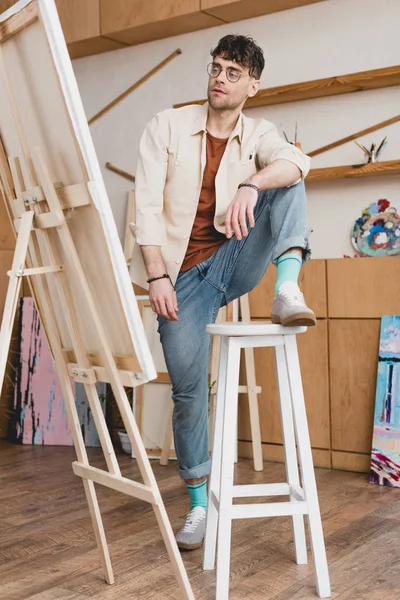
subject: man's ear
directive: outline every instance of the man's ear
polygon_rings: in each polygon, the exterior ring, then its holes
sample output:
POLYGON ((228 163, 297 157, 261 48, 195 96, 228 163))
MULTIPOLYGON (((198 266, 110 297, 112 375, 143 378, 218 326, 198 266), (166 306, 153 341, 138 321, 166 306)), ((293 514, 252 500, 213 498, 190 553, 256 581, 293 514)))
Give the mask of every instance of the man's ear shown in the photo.
POLYGON ((260 80, 254 80, 249 93, 248 96, 249 97, 254 97, 257 93, 259 89, 260 84, 260 80))

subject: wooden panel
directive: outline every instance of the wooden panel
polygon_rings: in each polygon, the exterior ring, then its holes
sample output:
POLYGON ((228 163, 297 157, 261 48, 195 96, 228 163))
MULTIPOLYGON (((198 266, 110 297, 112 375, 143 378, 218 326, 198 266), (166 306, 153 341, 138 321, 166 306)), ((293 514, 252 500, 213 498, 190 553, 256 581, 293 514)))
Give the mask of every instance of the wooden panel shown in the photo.
MULTIPOLYGON (((308 332, 298 336, 298 343, 300 360, 310 433, 312 446, 318 448, 330 448, 328 360, 327 321, 319 321, 317 327, 309 328, 308 332)), ((282 443, 281 427, 273 350, 269 348, 255 349, 256 383, 262 387, 262 393, 258 396, 259 402, 261 433, 262 442, 277 444, 282 443)), ((240 395, 239 410, 239 440, 251 440, 251 436, 248 412, 248 401, 246 395, 240 395)), ((242 372, 241 383, 247 383, 242 372)))
POLYGON ((400 279, 398 275, 400 266, 400 256, 384 257, 357 259, 331 259, 327 261, 327 279, 329 318, 379 318, 384 315, 398 315, 400 308, 400 279))
POLYGON ((323 0, 241 0, 234 2, 231 0, 201 0, 201 9, 209 14, 229 22, 239 21, 281 11, 298 7, 322 1, 323 0))
MULTIPOLYGON (((263 443, 262 445, 263 461, 284 462, 284 450, 282 445, 267 444, 263 443)), ((331 468, 331 454, 330 450, 312 449, 313 460, 315 467, 327 468, 331 468)), ((238 456, 242 458, 252 458, 252 446, 251 442, 245 441, 239 441, 238 452, 238 456)))
POLYGON ((91 39, 68 43, 68 50, 71 59, 74 59, 118 49, 126 47, 126 44, 121 43, 103 36, 98 36, 91 39))
POLYGON ((306 180, 306 184, 318 181, 327 181, 341 179, 351 179, 363 177, 368 177, 399 174, 400 172, 400 160, 393 160, 380 163, 366 164, 362 166, 340 166, 311 169, 306 180))
POLYGON ((335 320, 329 321, 330 390, 331 400, 332 449, 363 453, 369 453, 371 450, 379 342, 380 320, 335 320))
POLYGON ((125 47, 125 44, 100 36, 100 9, 99 0, 55 0, 64 34, 68 47, 71 59, 125 47))
MULTIPOLYGON (((299 284, 304 294, 308 304, 314 311, 318 319, 327 317, 326 276, 326 260, 316 259, 307 262, 302 269, 300 275, 299 284)), ((276 270, 275 266, 271 264, 259 285, 249 294, 250 308, 252 318, 269 318, 274 296, 274 290, 276 278, 276 270)))
POLYGON ((100 13, 99 0, 56 0, 56 4, 63 30, 64 35, 67 43, 74 42, 81 40, 89 39, 100 35, 100 13))
POLYGON ((221 20, 200 11, 200 0, 184 0, 176 1, 154 0, 150 2, 146 0, 132 0, 128 3, 124 0, 100 0, 101 22, 101 33, 112 39, 132 45, 158 39, 164 38, 221 24, 221 20))
MULTIPOLYGON (((378 69, 316 80, 285 85, 261 90, 253 98, 249 98, 246 104, 246 108, 279 104, 296 101, 342 94, 371 89, 400 85, 400 66, 394 66, 381 69, 378 69)), ((195 103, 201 104, 205 102, 205 99, 173 105, 177 107, 195 103)))
POLYGON ((346 452, 332 451, 332 468, 340 470, 344 470, 348 471, 369 473, 371 464, 371 455, 369 454, 350 453, 346 452))

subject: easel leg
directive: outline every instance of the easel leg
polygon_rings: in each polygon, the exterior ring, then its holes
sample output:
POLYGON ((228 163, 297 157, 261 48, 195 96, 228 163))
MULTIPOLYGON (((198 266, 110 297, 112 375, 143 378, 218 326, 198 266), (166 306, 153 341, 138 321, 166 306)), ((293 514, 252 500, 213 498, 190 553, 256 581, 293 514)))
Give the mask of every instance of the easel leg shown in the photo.
POLYGON ((28 210, 22 217, 12 265, 0 333, 0 391, 1 391, 4 379, 12 332, 21 286, 22 278, 17 272, 24 269, 31 232, 34 213, 28 210))

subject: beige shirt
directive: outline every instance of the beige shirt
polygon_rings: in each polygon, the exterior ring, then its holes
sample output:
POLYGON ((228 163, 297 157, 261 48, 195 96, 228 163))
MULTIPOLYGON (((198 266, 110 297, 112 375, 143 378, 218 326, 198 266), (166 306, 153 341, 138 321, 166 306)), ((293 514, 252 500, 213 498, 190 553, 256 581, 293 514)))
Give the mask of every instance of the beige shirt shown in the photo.
MULTIPOLYGON (((135 186, 135 201, 136 209, 135 222, 129 223, 135 241, 131 265, 131 278, 133 282, 147 289, 147 276, 140 249, 141 245, 160 246, 167 271, 174 284, 184 259, 197 209, 206 160, 206 127, 208 103, 201 105, 193 105, 175 109, 168 109, 154 116, 147 126, 141 138, 135 186)), ((297 148, 283 140, 272 123, 264 119, 252 119, 241 114, 230 136, 216 176, 216 205, 214 225, 219 232, 225 233, 224 221, 227 208, 234 197, 240 183, 275 160, 285 159, 297 165, 304 179, 309 169, 310 159, 297 148)))

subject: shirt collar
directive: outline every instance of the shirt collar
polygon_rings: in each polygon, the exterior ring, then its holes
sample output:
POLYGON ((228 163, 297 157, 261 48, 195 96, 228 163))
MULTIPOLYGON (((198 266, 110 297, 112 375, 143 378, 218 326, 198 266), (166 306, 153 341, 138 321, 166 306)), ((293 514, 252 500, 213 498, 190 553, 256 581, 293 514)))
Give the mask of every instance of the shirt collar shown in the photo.
MULTIPOLYGON (((209 104, 207 102, 200 106, 200 112, 196 118, 192 130, 192 135, 206 132, 206 128, 208 112, 208 108, 209 104)), ((243 113, 240 113, 239 117, 235 126, 229 138, 230 141, 236 137, 240 138, 239 139, 240 143, 242 142, 244 125, 244 120, 243 113)))

